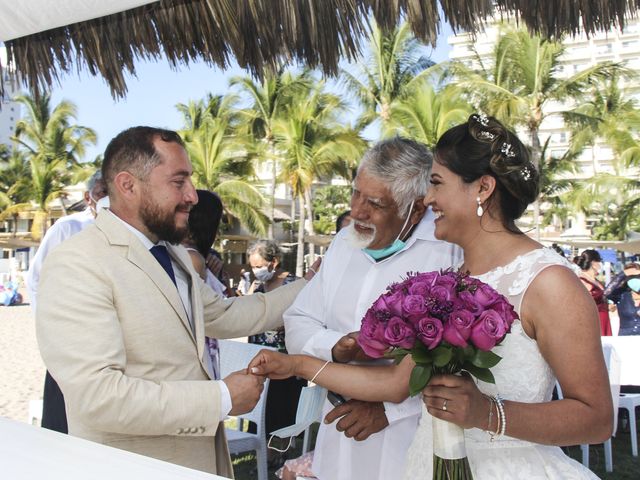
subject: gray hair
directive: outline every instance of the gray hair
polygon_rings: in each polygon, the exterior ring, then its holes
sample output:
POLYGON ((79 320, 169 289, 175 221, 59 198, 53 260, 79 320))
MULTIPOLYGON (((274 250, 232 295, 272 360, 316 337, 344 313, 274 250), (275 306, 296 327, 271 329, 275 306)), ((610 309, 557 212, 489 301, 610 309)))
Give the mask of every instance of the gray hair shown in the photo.
POLYGON ((408 214, 411 203, 418 197, 426 197, 433 160, 433 155, 427 146, 416 141, 396 136, 396 137, 378 142, 365 153, 358 167, 358 173, 364 170, 369 174, 373 176, 388 187, 398 208, 398 215, 403 218, 408 214))
POLYGON ((102 172, 99 168, 89 179, 86 183, 86 190, 87 192, 91 192, 97 183, 102 180, 102 172))
POLYGON ((275 241, 270 240, 260 239, 251 244, 248 248, 247 253, 249 256, 257 253, 260 257, 269 262, 273 261, 275 259, 281 260, 282 256, 282 251, 275 241))

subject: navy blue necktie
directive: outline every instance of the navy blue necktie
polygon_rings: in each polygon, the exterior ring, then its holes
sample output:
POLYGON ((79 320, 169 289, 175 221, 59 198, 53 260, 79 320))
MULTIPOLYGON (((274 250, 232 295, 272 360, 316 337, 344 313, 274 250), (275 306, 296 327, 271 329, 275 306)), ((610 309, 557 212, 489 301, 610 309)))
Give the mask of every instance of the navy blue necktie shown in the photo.
POLYGON ((153 255, 163 268, 169 276, 175 285, 177 286, 174 272, 169 254, 167 248, 163 245, 155 245, 150 250, 151 254, 153 255))

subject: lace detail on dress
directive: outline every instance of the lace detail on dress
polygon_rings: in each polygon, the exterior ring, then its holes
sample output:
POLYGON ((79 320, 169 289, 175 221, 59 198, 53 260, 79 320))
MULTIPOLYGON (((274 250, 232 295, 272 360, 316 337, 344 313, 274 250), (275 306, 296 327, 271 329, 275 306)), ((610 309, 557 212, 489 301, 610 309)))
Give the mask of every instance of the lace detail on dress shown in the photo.
MULTIPOLYGON (((587 469, 564 455, 560 448, 545 446, 504 436, 497 442, 489 442, 489 434, 479 429, 465 430, 467 452, 472 471, 475 479, 508 479, 517 478, 540 479, 570 479, 597 478, 587 469)), ((478 381, 478 387, 482 392, 493 395, 499 392, 502 397, 508 400, 531 403, 550 402, 555 379, 550 367, 542 356, 535 341, 527 336, 520 321, 516 321, 502 344, 492 350, 503 358, 492 370, 496 381, 495 385, 478 381)), ((507 297, 519 314, 522 300, 528 287, 540 272, 552 265, 561 265, 570 268, 569 263, 551 249, 540 248, 519 256, 507 265, 495 269, 477 278, 490 285, 507 297)), ((433 451, 431 417, 424 407, 422 419, 415 438, 407 455, 406 479, 421 478, 432 478, 433 451)))

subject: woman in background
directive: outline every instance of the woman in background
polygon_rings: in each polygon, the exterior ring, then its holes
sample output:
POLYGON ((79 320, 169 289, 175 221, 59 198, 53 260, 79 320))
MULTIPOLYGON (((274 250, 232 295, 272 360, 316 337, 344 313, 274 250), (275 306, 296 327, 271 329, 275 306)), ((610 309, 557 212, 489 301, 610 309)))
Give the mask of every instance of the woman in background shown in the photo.
POLYGON ((597 306, 599 315, 601 336, 611 336, 612 332, 609 314, 609 309, 608 302, 604 294, 604 286, 596 277, 602 266, 602 258, 596 250, 588 249, 583 251, 581 255, 577 256, 574 260, 581 270, 580 279, 587 290, 588 290, 597 306))
MULTIPOLYGON (((282 268, 282 251, 274 241, 268 240, 258 240, 249 247, 247 252, 250 265, 256 281, 252 286, 251 293, 259 292, 266 293, 296 280, 296 276, 282 268)), ((266 408, 266 434, 279 429, 294 424, 298 402, 302 388, 307 385, 307 381, 296 377, 287 379, 271 381, 268 390, 266 408)), ((284 326, 275 331, 269 331, 249 337, 249 343, 272 347, 286 354, 284 326)), ((285 461, 284 457, 273 450, 269 450, 270 462, 271 467, 280 467, 285 461)), ((282 441, 274 437, 273 441, 282 441)), ((283 442, 284 446, 289 442, 283 442)))
MULTIPOLYGON (((204 190, 197 190, 198 203, 192 207, 189 216, 187 237, 183 240, 182 244, 188 252, 195 270, 210 288, 222 296, 226 296, 226 286, 216 277, 208 266, 207 256, 211 256, 210 251, 216 237, 223 211, 223 206, 221 200, 215 193, 204 190)), ((206 344, 211 362, 211 369, 215 379, 220 379, 219 354, 218 341, 213 338, 206 337, 206 344)))

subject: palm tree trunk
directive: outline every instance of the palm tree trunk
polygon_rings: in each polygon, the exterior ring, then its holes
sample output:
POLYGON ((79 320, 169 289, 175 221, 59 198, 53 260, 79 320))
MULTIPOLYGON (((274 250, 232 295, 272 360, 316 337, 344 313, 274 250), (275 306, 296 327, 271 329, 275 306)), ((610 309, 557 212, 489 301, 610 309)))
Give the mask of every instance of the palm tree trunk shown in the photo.
POLYGON ((289 241, 292 242, 293 240, 293 225, 295 220, 296 214, 296 200, 294 196, 293 197, 293 192, 291 192, 290 213, 291 224, 291 228, 289 230, 289 241))
MULTIPOLYGON (((306 189, 304 193, 306 206, 307 210, 307 231, 309 235, 315 235, 315 232, 313 224, 314 217, 313 214, 311 197, 310 193, 310 189, 306 189)), ((309 264, 312 264, 315 260, 315 245, 312 243, 308 243, 308 251, 310 258, 309 264)))
POLYGON ((68 213, 66 207, 64 203, 64 200, 62 196, 60 196, 59 199, 63 213, 63 214, 65 217, 68 213))
MULTIPOLYGON (((538 127, 533 125, 530 129, 531 158, 534 167, 540 171, 540 164, 541 148, 538 133, 538 127)), ((533 210, 535 233, 535 237, 536 241, 540 241, 541 234, 540 229, 540 196, 537 197, 533 204, 533 210)))
POLYGON ((302 277, 304 273, 303 271, 304 259, 304 234, 305 230, 304 228, 305 214, 304 195, 298 195, 299 205, 299 213, 298 234, 297 245, 296 268, 296 276, 302 277))
POLYGON ((277 181, 277 163, 275 153, 275 149, 273 143, 270 143, 268 150, 271 158, 272 168, 272 175, 270 189, 271 196, 271 200, 269 216, 268 239, 273 240, 274 238, 274 228, 275 206, 276 183, 277 181))

